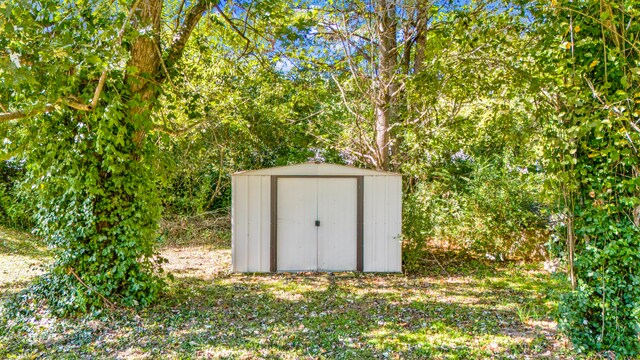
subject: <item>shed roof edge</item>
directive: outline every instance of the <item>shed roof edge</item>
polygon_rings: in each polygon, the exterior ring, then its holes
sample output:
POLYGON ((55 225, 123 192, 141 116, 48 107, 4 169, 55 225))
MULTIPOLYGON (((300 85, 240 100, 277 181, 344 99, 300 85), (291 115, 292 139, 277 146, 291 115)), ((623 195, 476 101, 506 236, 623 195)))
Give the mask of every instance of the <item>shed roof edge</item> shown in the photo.
POLYGON ((363 168, 347 165, 328 163, 322 163, 308 162, 304 163, 292 164, 281 166, 258 169, 250 170, 239 171, 231 174, 233 176, 241 175, 248 176, 267 176, 272 174, 265 173, 265 171, 271 171, 279 169, 284 169, 293 167, 298 166, 308 165, 327 166, 332 166, 351 169, 357 170, 369 173, 371 177, 372 176, 402 176, 402 174, 386 171, 363 168))

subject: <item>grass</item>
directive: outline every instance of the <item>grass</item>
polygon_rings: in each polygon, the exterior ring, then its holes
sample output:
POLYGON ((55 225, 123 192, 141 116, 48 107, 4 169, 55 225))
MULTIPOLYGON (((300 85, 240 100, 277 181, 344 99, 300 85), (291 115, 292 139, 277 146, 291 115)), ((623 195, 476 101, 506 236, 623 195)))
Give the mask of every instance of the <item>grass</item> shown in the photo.
POLYGON ((0 227, 0 302, 24 288, 32 278, 42 273, 41 264, 49 260, 45 247, 38 243, 37 239, 24 233, 0 227))
MULTIPOLYGON (((119 310, 96 317, 62 318, 51 317, 43 310, 23 322, 10 322, 10 328, 0 329, 0 358, 181 358, 366 359, 370 358, 411 359, 462 359, 485 358, 508 359, 537 358, 570 358, 571 354, 564 339, 558 335, 552 318, 556 303, 556 291, 564 289, 564 282, 541 271, 537 264, 510 264, 503 266, 467 261, 447 265, 445 271, 419 276, 406 276, 395 274, 231 274, 230 269, 230 250, 228 244, 202 242, 194 246, 166 246, 161 252, 170 261, 166 268, 176 277, 157 306, 140 311, 119 310)), ((38 239, 0 228, 0 288, 4 297, 21 289, 37 272, 27 265, 15 265, 16 258, 30 265, 48 261, 45 250, 35 245, 38 239)))

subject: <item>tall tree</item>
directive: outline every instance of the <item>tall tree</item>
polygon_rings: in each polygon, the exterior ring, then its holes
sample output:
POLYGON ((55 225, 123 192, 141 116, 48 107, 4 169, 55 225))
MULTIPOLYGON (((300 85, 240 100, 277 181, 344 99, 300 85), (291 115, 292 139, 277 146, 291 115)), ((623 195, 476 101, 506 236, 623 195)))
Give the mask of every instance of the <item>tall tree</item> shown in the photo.
MULTIPOLYGON (((414 18, 413 3, 394 0, 339 2, 328 4, 326 8, 321 10, 317 40, 321 47, 335 50, 328 53, 330 58, 324 60, 331 70, 333 78, 342 95, 343 103, 353 117, 357 129, 351 146, 346 149, 350 156, 377 168, 386 170, 391 168, 391 154, 396 149, 390 129, 398 119, 397 106, 403 80, 400 70, 400 55, 403 48, 410 53, 404 55, 410 63, 412 58, 409 42, 412 43, 426 30, 425 23, 421 21, 419 29, 413 22, 414 18), (355 92, 359 103, 353 103, 351 96, 355 92), (365 98, 368 104, 362 103, 365 98)), ((430 3, 426 1, 419 1, 421 7, 429 7, 430 3)))
POLYGON ((160 260, 154 251, 155 231, 160 214, 156 183, 156 163, 154 159, 154 145, 147 140, 153 129, 153 112, 158 103, 158 97, 176 74, 185 46, 202 17, 216 3, 208 0, 165 4, 163 0, 137 0, 129 2, 86 1, 81 3, 50 0, 38 2, 22 1, 0 3, 0 45, 8 51, 0 55, 0 87, 1 121, 22 127, 22 139, 12 144, 14 155, 27 157, 31 182, 39 191, 38 229, 54 250, 57 259, 38 287, 62 311, 84 310, 118 303, 129 306, 148 304, 155 300, 164 283, 158 273, 160 260))
POLYGON ((375 37, 379 43, 377 54, 378 59, 377 93, 374 100, 375 114, 375 136, 377 167, 381 169, 388 169, 390 164, 390 146, 389 125, 394 122, 396 104, 398 92, 397 66, 398 54, 397 31, 398 25, 396 0, 379 0, 374 3, 376 26, 375 37))
POLYGON ((401 151, 407 130, 417 127, 428 129, 440 128, 454 122, 463 109, 463 104, 479 103, 478 99, 486 92, 496 91, 506 79, 524 75, 523 69, 518 67, 523 63, 514 50, 524 42, 522 34, 523 26, 519 13, 507 2, 482 1, 466 3, 443 3, 427 0, 378 0, 364 1, 331 2, 321 13, 316 39, 318 44, 327 50, 328 56, 323 60, 342 96, 342 101, 352 118, 345 124, 346 134, 342 148, 352 159, 382 170, 398 170, 406 160, 406 152, 401 151), (510 7, 514 14, 507 12, 510 7))

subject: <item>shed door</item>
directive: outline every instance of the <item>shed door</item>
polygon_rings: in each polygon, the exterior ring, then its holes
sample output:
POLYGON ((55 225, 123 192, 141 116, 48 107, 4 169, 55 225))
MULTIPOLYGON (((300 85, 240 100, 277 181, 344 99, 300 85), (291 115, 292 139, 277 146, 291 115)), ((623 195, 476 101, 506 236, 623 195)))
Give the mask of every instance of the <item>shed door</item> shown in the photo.
POLYGON ((279 178, 277 196, 277 269, 281 271, 313 271, 317 270, 334 271, 351 271, 357 269, 357 180, 353 178, 279 178))
POLYGON ((278 270, 291 271, 317 271, 317 229, 314 224, 317 217, 317 180, 313 178, 278 178, 277 215, 277 262, 278 270))
POLYGON ((318 218, 321 222, 318 228, 318 270, 335 271, 355 271, 357 266, 357 180, 353 178, 319 178, 318 183, 318 218))

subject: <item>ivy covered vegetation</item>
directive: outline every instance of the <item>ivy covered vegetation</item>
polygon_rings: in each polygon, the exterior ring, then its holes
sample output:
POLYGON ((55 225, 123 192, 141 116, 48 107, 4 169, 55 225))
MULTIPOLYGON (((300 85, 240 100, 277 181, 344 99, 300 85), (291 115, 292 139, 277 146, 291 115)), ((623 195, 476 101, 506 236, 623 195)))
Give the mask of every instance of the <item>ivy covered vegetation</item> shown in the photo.
MULTIPOLYGON (((199 351, 245 351, 251 356, 333 356, 329 347, 351 341, 355 354, 367 357, 398 353, 415 357, 466 357, 581 354, 632 358, 640 356, 640 108, 640 4, 634 0, 467 1, 389 0, 363 1, 175 1, 151 0, 115 1, 19 0, 0 3, 0 219, 3 226, 0 255, 44 264, 40 271, 2 269, 4 303, 0 309, 0 353, 36 353, 57 334, 32 333, 44 321, 87 337, 103 335, 65 320, 70 316, 121 317, 123 328, 142 320, 151 329, 153 319, 192 295, 225 310, 201 336, 242 320, 256 326, 251 331, 278 331, 280 325, 296 323, 266 355, 253 351, 263 345, 258 333, 254 344, 237 328, 229 329, 229 344, 194 337, 192 356, 207 356, 199 351), (403 174, 403 277, 349 277, 333 281, 331 277, 212 277, 213 286, 195 280, 173 283, 165 246, 229 240, 230 174, 236 171, 304 162, 310 159, 397 172, 403 174), (478 340, 477 328, 462 317, 479 320, 472 305, 461 305, 462 319, 450 314, 439 320, 428 292, 415 297, 416 304, 403 302, 403 294, 437 285, 422 276, 440 268, 446 275, 462 259, 468 260, 463 281, 483 287, 482 297, 512 296, 498 287, 485 285, 493 277, 510 278, 516 294, 537 278, 547 284, 531 290, 547 297, 549 288, 559 288, 542 310, 535 298, 524 306, 487 301, 505 316, 527 317, 527 308, 547 321, 552 315, 571 347, 551 346, 547 337, 536 350, 507 340, 497 353, 488 350, 496 341, 478 340), (327 325, 307 318, 329 297, 336 297, 332 327, 355 326, 365 334, 305 343, 304 330, 327 325), (268 324, 268 311, 251 316, 234 307, 253 304, 229 299, 233 289, 247 296, 263 296, 281 314, 300 297, 311 302, 298 319, 282 317, 268 324), (431 344, 444 331, 479 343, 451 342, 446 351, 431 344), (556 277, 530 272, 543 260, 556 277), (389 319, 373 318, 402 302, 389 319), (34 234, 27 242, 9 240, 23 236, 17 230, 34 234), (280 289, 286 293, 295 300, 279 301, 280 289), (327 287, 325 293, 308 290, 314 286, 327 287), (381 283, 390 293, 374 293, 381 283), (129 312, 145 314, 144 321, 129 312)), ((92 339, 78 341, 81 354, 101 351, 92 339)), ((174 327, 183 328, 196 319, 180 319, 174 327)), ((103 356, 129 356, 111 351, 103 356)))

